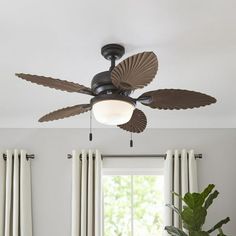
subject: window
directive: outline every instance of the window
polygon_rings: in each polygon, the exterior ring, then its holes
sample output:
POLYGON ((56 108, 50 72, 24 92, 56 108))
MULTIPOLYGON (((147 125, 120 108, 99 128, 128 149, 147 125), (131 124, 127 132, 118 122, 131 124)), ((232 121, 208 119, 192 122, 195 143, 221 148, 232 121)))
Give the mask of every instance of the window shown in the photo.
MULTIPOLYGON (((103 176, 103 205, 104 211, 103 215, 104 229, 104 236, 153 236, 162 235, 163 229, 163 191, 163 187, 164 178, 162 173, 159 168, 154 169, 153 168, 137 167, 137 158, 135 164, 133 165, 129 162, 123 163, 118 165, 114 162, 116 167, 105 169, 103 176), (122 167, 123 164, 126 168, 122 167)), ((141 167, 144 163, 139 163, 141 167)))

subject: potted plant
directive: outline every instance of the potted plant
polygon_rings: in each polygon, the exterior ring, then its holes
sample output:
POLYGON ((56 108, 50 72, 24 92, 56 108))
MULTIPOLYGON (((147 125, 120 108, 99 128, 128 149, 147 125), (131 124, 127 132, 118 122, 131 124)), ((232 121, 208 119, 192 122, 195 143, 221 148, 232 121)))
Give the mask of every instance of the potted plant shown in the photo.
POLYGON ((207 214, 207 211, 209 207, 217 197, 219 193, 217 190, 212 191, 216 185, 210 184, 203 192, 199 193, 187 193, 183 198, 179 195, 173 192, 173 194, 178 196, 181 200, 183 204, 183 210, 180 210, 173 206, 174 205, 167 204, 173 211, 179 215, 182 221, 182 225, 186 232, 179 228, 172 226, 166 226, 165 229, 170 235, 175 236, 209 236, 213 231, 218 231, 218 236, 227 236, 223 233, 222 226, 230 221, 230 218, 228 217, 222 220, 209 230, 205 231, 203 230, 203 226, 205 222, 207 214))

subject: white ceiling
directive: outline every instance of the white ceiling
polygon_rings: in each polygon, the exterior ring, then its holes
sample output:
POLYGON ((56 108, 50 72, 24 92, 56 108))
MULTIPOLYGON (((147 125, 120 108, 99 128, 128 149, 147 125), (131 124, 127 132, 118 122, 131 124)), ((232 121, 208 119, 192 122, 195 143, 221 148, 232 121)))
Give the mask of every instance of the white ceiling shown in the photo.
MULTIPOLYGON (((235 101, 236 89, 236 13, 236 0, 177 0, 121 0, 117 1, 107 0, 13 0, 1 0, 0 5, 0 127, 88 127, 89 121, 89 113, 75 117, 50 123, 42 124, 37 123, 38 118, 51 111, 67 106, 88 102, 91 97, 81 94, 72 94, 38 86, 21 80, 14 76, 14 72, 20 72, 44 75, 76 82, 89 86, 94 74, 108 69, 109 63, 103 59, 100 53, 100 49, 104 44, 114 42, 123 44, 126 48, 127 53, 124 57, 146 50, 152 50, 159 56, 159 71, 154 82, 143 90, 135 92, 134 97, 143 92, 159 88, 179 88, 200 91, 211 95, 217 98, 218 102, 214 105, 198 109, 183 111, 158 111, 143 106, 142 110, 146 113, 148 120, 148 127, 160 128, 236 127, 236 105, 235 101)), ((105 127, 95 121, 94 127, 105 127)))

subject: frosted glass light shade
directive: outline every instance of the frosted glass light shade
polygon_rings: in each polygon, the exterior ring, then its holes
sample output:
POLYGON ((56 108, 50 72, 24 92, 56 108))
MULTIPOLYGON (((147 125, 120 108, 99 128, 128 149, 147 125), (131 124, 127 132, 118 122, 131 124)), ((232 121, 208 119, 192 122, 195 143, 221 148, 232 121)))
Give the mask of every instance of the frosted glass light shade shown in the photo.
POLYGON ((118 125, 126 123, 131 119, 135 106, 132 104, 128 102, 120 100, 103 100, 96 102, 93 106, 93 113, 97 121, 104 124, 109 125, 118 125))

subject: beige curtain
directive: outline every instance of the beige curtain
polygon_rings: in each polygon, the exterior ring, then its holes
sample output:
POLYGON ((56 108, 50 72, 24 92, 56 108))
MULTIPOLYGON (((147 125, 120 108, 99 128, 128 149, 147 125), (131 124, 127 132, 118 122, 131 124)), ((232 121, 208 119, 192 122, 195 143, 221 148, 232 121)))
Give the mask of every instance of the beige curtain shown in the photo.
POLYGON ((102 219, 101 217, 102 213, 101 200, 102 202, 101 179, 101 166, 102 164, 100 152, 98 151, 93 152, 92 150, 87 151, 84 150, 80 151, 73 151, 72 154, 72 236, 102 236, 102 219))
POLYGON ((27 160, 26 156, 26 152, 23 150, 20 151, 16 150, 12 151, 7 149, 6 154, 6 160, 4 160, 4 155, 1 151, 0 156, 0 236, 32 236, 32 220, 31 197, 31 179, 30 160, 27 160))
MULTIPOLYGON (((172 204, 179 209, 184 206, 182 204, 177 196, 173 196, 173 191, 183 196, 188 192, 198 192, 197 164, 193 149, 188 152, 184 149, 181 151, 176 150, 174 151, 168 149, 164 167, 165 195, 165 204, 172 204)), ((177 213, 173 213, 173 211, 167 207, 165 207, 165 211, 164 224, 166 226, 172 225, 176 227, 179 227, 181 223, 179 217, 177 213)), ((166 231, 163 235, 168 235, 166 231)))

